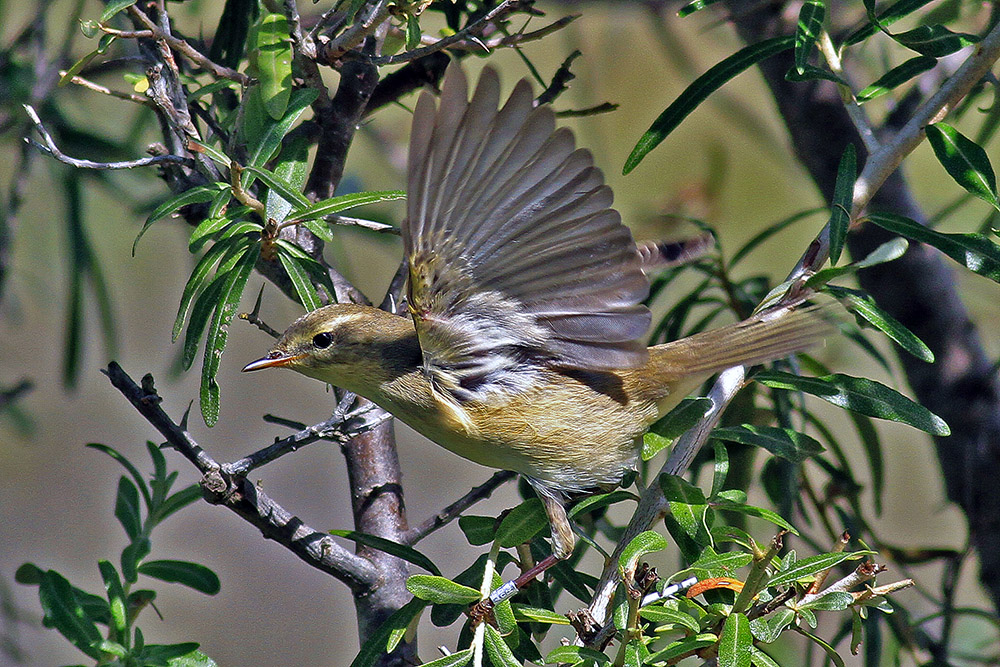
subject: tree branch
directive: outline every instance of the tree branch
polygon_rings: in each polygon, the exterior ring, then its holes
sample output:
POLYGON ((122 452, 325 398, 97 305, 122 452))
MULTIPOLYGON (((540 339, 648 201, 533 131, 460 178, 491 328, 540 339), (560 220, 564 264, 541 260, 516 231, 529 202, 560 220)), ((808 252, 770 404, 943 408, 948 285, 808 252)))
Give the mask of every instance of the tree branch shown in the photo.
POLYGON ((482 484, 473 488, 463 496, 423 522, 420 526, 408 530, 404 536, 404 543, 410 545, 415 544, 435 531, 441 528, 460 516, 462 512, 481 500, 488 498, 498 487, 515 478, 517 474, 511 471, 498 471, 482 484))

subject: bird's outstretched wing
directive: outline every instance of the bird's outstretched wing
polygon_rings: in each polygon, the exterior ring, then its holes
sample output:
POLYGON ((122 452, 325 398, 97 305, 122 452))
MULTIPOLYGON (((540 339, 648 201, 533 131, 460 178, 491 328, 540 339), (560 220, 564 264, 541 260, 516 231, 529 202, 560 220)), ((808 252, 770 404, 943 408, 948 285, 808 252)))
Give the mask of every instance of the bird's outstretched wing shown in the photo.
POLYGON ((470 101, 463 69, 452 64, 445 77, 438 109, 430 92, 421 94, 414 114, 409 157, 408 208, 402 231, 409 270, 408 297, 423 354, 425 370, 435 386, 460 401, 494 389, 515 390, 540 363, 587 370, 606 370, 637 365, 646 360, 646 347, 640 340, 649 327, 650 313, 641 303, 649 291, 635 243, 612 205, 612 193, 588 151, 576 148, 570 129, 555 129, 555 115, 549 106, 534 107, 532 89, 526 80, 519 81, 507 102, 498 110, 500 91, 497 72, 486 67, 470 101))

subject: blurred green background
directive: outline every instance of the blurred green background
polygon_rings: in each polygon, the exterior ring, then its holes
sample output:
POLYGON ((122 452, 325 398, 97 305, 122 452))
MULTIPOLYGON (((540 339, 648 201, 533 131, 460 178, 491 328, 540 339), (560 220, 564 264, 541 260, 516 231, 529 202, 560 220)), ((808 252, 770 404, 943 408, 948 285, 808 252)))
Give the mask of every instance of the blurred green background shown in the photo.
MULTIPOLYGON (((66 316, 67 246, 62 166, 40 155, 34 159, 16 234, 13 265, 0 306, 0 385, 28 377, 36 386, 19 404, 25 419, 0 417, 0 581, 25 622, 0 617, 0 629, 26 653, 26 665, 78 664, 82 655, 40 624, 37 590, 13 583, 14 570, 25 560, 63 571, 75 584, 100 592, 96 560, 116 557, 126 539, 111 513, 120 466, 83 445, 99 441, 125 452, 146 471, 145 442, 158 436, 99 372, 107 364, 93 310, 87 314, 88 338, 79 386, 68 393, 60 380, 66 316)), ((577 78, 555 104, 558 109, 584 108, 608 101, 621 105, 614 113, 568 121, 606 174, 624 218, 640 239, 672 237, 684 231, 663 217, 668 212, 691 214, 715 225, 729 254, 765 226, 800 210, 824 204, 798 165, 759 78, 750 72, 727 85, 721 98, 700 108, 630 176, 621 177, 621 166, 637 138, 693 77, 740 46, 727 27, 709 14, 657 23, 635 5, 538 3, 552 17, 582 9, 584 16, 556 35, 525 46, 525 52, 547 77, 574 48, 584 52, 572 67, 577 78)), ((150 642, 196 641, 221 665, 345 665, 358 647, 352 600, 346 587, 298 561, 226 510, 199 503, 170 520, 154 536, 154 557, 194 559, 219 572, 223 591, 213 598, 167 584, 156 585, 162 622, 147 616, 143 628, 150 642)), ((170 343, 170 331, 183 284, 193 264, 185 246, 189 228, 174 219, 155 224, 131 257, 131 245, 145 215, 135 205, 161 200, 167 192, 152 170, 108 176, 128 197, 89 178, 85 182, 86 225, 112 291, 119 330, 117 361, 135 378, 152 371, 166 411, 177 419, 198 395, 198 372, 173 373, 179 347, 170 343)), ((235 459, 285 433, 259 419, 266 412, 313 424, 327 417, 334 398, 319 383, 289 372, 241 376, 238 369, 265 351, 270 339, 245 322, 234 322, 219 375, 223 409, 217 426, 209 431, 193 409, 191 434, 219 460, 235 459)), ((929 437, 905 427, 880 423, 887 450, 887 497, 877 528, 887 542, 905 546, 963 547, 964 517, 946 502, 929 437)), ((315 528, 352 528, 346 474, 337 448, 317 443, 258 472, 265 491, 315 528)), ((417 523, 489 476, 489 472, 400 428, 400 450, 410 522, 417 523)), ((364 189, 402 188, 409 113, 389 107, 365 123, 350 154, 347 177, 364 189)), ((369 297, 379 300, 401 255, 397 239, 349 230, 329 253, 369 297)), ((107 137, 123 138, 140 109, 76 87, 56 89, 62 109, 107 137)), ((742 270, 783 276, 825 220, 821 214, 776 237, 751 257, 742 270)), ((906 164, 921 203, 932 213, 960 193, 923 146, 906 164)), ((992 355, 1000 353, 998 286, 962 273, 963 288, 992 355)), ((478 555, 452 525, 420 547, 460 572, 478 555)), ((817 355, 840 372, 869 375, 899 388, 900 377, 888 377, 836 339, 817 355)), ((169 8, 187 35, 213 29, 221 3, 192 0, 169 8)), ((261 317, 279 330, 300 314, 300 309, 266 284, 261 317)), ((34 12, 34 3, 0 3, 0 37, 6 42, 34 12)), ((8 133, 0 144, 0 188, 10 187, 20 141, 8 133)), ((517 54, 506 50, 492 57, 508 90, 527 71, 517 54)), ((53 49, 61 44, 71 2, 47 3, 53 49)), ((472 512, 493 515, 518 501, 511 485, 472 512)), ((425 649, 454 640, 455 630, 423 626, 420 642, 425 649)), ((984 605, 973 568, 966 568, 961 604, 984 605)), ((951 224, 967 232, 981 221, 986 207, 972 204, 951 224)), ((198 481, 193 468, 174 453, 166 453, 184 483, 198 481)), ((94 46, 74 29, 72 51, 78 57, 94 46)), ((940 572, 929 566, 914 572, 932 586, 940 572)), ((921 594, 911 589, 899 596, 919 611, 921 594)), ((118 91, 129 88, 119 75, 99 80, 118 91)), ((974 644, 983 628, 972 623, 963 630, 974 644)), ((398 223, 402 206, 377 211, 398 223)), ((263 279, 255 276, 246 292, 254 296, 263 279)), ((676 561, 659 563, 661 574, 673 571, 676 561)), ((90 2, 84 15, 98 15, 99 3, 90 2)), ((768 529, 758 524, 753 534, 766 539, 768 529)), ((145 124, 149 140, 155 139, 153 123, 145 124)), ((893 568, 886 582, 904 576, 893 568)), ((833 422, 850 429, 841 414, 833 422)), ((864 456, 852 451, 861 470, 864 456)))

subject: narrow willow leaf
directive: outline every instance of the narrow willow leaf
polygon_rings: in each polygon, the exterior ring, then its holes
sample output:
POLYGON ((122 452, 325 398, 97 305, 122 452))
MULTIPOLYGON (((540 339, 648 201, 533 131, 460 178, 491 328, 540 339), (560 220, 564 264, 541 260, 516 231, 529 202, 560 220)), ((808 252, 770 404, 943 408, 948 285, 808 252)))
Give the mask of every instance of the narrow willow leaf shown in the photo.
POLYGON ((405 45, 408 50, 415 49, 420 45, 422 34, 417 16, 409 13, 406 17, 406 36, 405 45))
POLYGON ((843 153, 839 162, 829 222, 830 248, 830 258, 831 264, 836 264, 839 260, 847 235, 850 222, 850 212, 852 208, 854 183, 857 177, 856 152, 854 144, 848 144, 843 153))
POLYGON ((976 233, 964 234, 938 232, 906 217, 888 213, 869 213, 868 220, 890 231, 934 247, 975 273, 982 275, 996 282, 1000 282, 1000 248, 985 235, 976 233))
POLYGON ((818 80, 828 80, 846 88, 850 87, 849 83, 841 77, 826 69, 809 64, 805 64, 801 72, 794 67, 790 68, 785 75, 785 79, 789 81, 798 82, 818 80))
POLYGON ((117 491, 114 515, 119 520, 130 540, 135 541, 142 532, 142 525, 141 512, 138 489, 126 476, 120 477, 117 491))
POLYGON ((833 285, 827 285, 825 290, 843 303, 847 308, 893 340, 905 350, 914 356, 929 363, 934 363, 934 356, 931 350, 914 334, 897 320, 877 305, 871 295, 860 291, 833 285))
POLYGON ((796 463, 803 461, 822 452, 824 448, 817 440, 803 433, 786 428, 745 424, 734 427, 720 427, 713 430, 712 437, 748 445, 761 447, 775 455, 796 463))
POLYGON ((810 580, 817 574, 848 560, 857 560, 871 554, 873 552, 863 551, 852 552, 829 553, 812 556, 796 561, 786 568, 778 571, 767 583, 769 587, 787 584, 801 580, 810 580))
POLYGON ((671 515, 685 534, 701 547, 707 546, 710 542, 706 520, 708 509, 708 503, 701 489, 680 477, 672 475, 660 474, 659 483, 670 508, 671 515))
POLYGON ((437 659, 430 662, 423 663, 423 667, 462 667, 467 664, 472 660, 474 652, 472 647, 437 659))
POLYGON ((786 530, 795 535, 799 534, 797 530, 786 520, 774 511, 754 506, 739 502, 734 502, 720 498, 710 500, 711 507, 721 510, 735 512, 764 519, 786 530))
POLYGON ((225 279, 225 275, 220 275, 209 284, 201 293, 196 300, 192 309, 184 340, 181 363, 184 370, 188 370, 191 366, 196 355, 199 341, 206 328, 211 315, 214 310, 225 279))
POLYGON ((271 189, 275 191, 288 201, 300 207, 308 205, 308 199, 293 185, 273 172, 263 168, 254 166, 246 166, 245 171, 257 176, 262 181, 271 189))
POLYGON ((571 518, 583 513, 587 513, 596 511, 617 503, 629 500, 638 502, 639 498, 634 494, 621 489, 615 491, 587 497, 577 503, 569 510, 568 515, 571 518))
POLYGON ((511 548, 528 542, 548 525, 548 520, 540 498, 531 498, 508 512, 497 529, 494 539, 504 548, 511 548))
POLYGON ((98 565, 108 598, 111 622, 111 626, 119 637, 123 635, 128 625, 128 612, 124 589, 117 571, 109 561, 99 560, 98 565))
POLYGON ((575 665, 585 661, 590 661, 597 665, 607 665, 611 663, 611 658, 606 655, 595 650, 584 647, 574 646, 559 646, 548 653, 545 658, 545 664, 568 664, 575 665))
POLYGON ((351 193, 337 196, 322 200, 313 204, 307 204, 291 212, 289 216, 290 221, 304 220, 321 218, 330 215, 355 207, 387 201, 406 199, 406 191, 398 190, 388 190, 386 191, 370 191, 351 193))
POLYGON ((944 25, 923 25, 908 31, 892 35, 893 39, 900 44, 923 55, 937 58, 946 56, 979 41, 977 36, 965 33, 956 33, 949 30, 944 25))
POLYGON ((667 540, 661 535, 654 531, 644 531, 631 540, 622 552, 619 558, 619 566, 623 571, 628 572, 635 568, 639 559, 648 554, 666 549, 668 545, 667 540))
POLYGON ((938 159, 955 181, 973 195, 989 203, 1000 211, 1000 199, 998 199, 996 177, 987 154, 980 146, 947 124, 940 122, 925 127, 928 140, 938 159))
POLYGON ((642 455, 642 460, 649 460, 678 437, 696 424, 712 406, 711 400, 705 398, 683 399, 679 404, 651 426, 649 431, 643 436, 642 455))
POLYGON ((764 643, 771 643, 778 639, 783 630, 795 620, 795 611, 786 607, 781 607, 768 617, 758 617, 750 622, 751 631, 756 639, 764 643))
POLYGON ((120 12, 125 9, 135 4, 136 0, 111 0, 106 5, 99 20, 100 23, 105 23, 120 12))
POLYGON ((933 0, 899 0, 876 14, 874 0, 864 0, 869 13, 870 23, 860 28, 846 38, 843 44, 848 45, 855 44, 866 39, 880 30, 884 30, 886 27, 921 8, 933 0))
POLYGON ((697 634, 700 630, 700 625, 697 619, 686 613, 657 605, 642 607, 639 611, 640 616, 661 626, 670 626, 668 627, 658 627, 655 631, 662 631, 671 627, 679 627, 689 631, 693 634, 697 634))
MULTIPOLYGON (((752 560, 752 554, 739 551, 733 551, 720 554, 709 546, 696 561, 692 563, 688 571, 697 572, 700 578, 730 576, 737 570, 749 564, 752 560)), ((680 574, 674 577, 679 578, 680 574)))
POLYGON ((856 99, 860 104, 869 101, 887 93, 918 75, 934 67, 938 61, 934 58, 929 56, 918 56, 908 60, 885 73, 874 82, 857 93, 856 99))
POLYGON ((848 609, 854 601, 854 597, 850 593, 842 591, 830 591, 811 602, 801 605, 800 608, 807 608, 819 611, 842 611, 848 609))
POLYGON ((268 113, 277 122, 283 118, 288 105, 292 89, 292 52, 288 22, 283 14, 272 13, 264 15, 256 32, 257 38, 254 62, 261 89, 261 96, 263 104, 268 113))
POLYGON ((522 663, 515 657, 499 631, 490 624, 486 624, 485 641, 485 645, 486 653, 494 667, 522 667, 522 663))
POLYGON ((933 435, 946 436, 951 434, 947 424, 938 416, 893 389, 873 380, 838 374, 815 377, 805 377, 779 371, 762 371, 751 378, 771 388, 796 390, 811 394, 838 406, 873 417, 904 423, 933 435))
POLYGON ((799 632, 811 640, 822 648, 826 652, 827 656, 836 667, 847 667, 844 661, 833 647, 823 639, 803 629, 799 628, 799 632))
POLYGON ((533 607, 522 604, 513 604, 511 608, 517 622, 526 622, 526 621, 557 625, 570 625, 569 619, 564 615, 548 609, 533 607))
POLYGON ((200 500, 203 496, 201 487, 196 484, 192 484, 168 497, 158 506, 151 518, 157 523, 162 521, 183 508, 200 500))
POLYGON ((646 664, 655 664, 670 661, 676 658, 690 654, 700 649, 715 645, 719 639, 716 635, 709 633, 703 633, 690 637, 686 637, 668 644, 665 648, 653 654, 647 659, 646 664))
POLYGON ((751 654, 752 664, 756 667, 781 667, 778 663, 774 661, 771 657, 755 646, 751 646, 751 654))
POLYGON ((247 142, 248 162, 249 166, 261 166, 269 161, 280 145, 282 140, 302 114, 318 96, 318 90, 311 88, 293 90, 281 121, 264 123, 260 131, 247 135, 247 142))
POLYGON ((717 440, 713 442, 713 456, 714 460, 713 469, 713 481, 710 495, 715 496, 724 489, 726 480, 728 478, 730 466, 728 451, 725 445, 721 442, 717 440))
POLYGON ((298 265, 308 272, 314 285, 320 285, 324 287, 329 295, 333 295, 335 292, 329 273, 326 269, 296 244, 284 239, 278 239, 275 244, 289 255, 297 260, 298 265))
POLYGON ((201 380, 200 405, 205 424, 212 427, 218 419, 220 401, 219 388, 215 379, 228 338, 228 327, 238 308, 243 290, 259 256, 260 246, 255 244, 250 247, 238 260, 226 276, 221 288, 217 305, 208 329, 201 380))
POLYGON ((183 328, 184 321, 187 317, 192 301, 198 293, 207 288, 213 268, 218 264, 223 273, 234 264, 239 254, 248 246, 248 238, 229 237, 229 240, 218 241, 198 262, 192 272, 182 292, 181 300, 175 320, 172 332, 172 342, 176 340, 183 328))
POLYGON ((218 576, 209 568, 197 563, 175 560, 154 560, 144 562, 137 567, 139 573, 167 582, 181 584, 208 595, 215 595, 220 591, 221 587, 218 576))
POLYGON ((683 6, 678 10, 677 15, 679 18, 683 18, 720 1, 721 0, 695 0, 683 6))
MULTIPOLYGON (((307 174, 308 149, 309 145, 308 138, 304 136, 297 136, 285 142, 279 155, 274 171, 276 176, 289 184, 298 192, 302 190, 307 174)), ((285 221, 294 205, 273 190, 269 189, 265 199, 265 214, 267 219, 280 223, 285 221)))
POLYGON ((794 59, 796 70, 800 75, 804 72, 816 42, 823 28, 826 8, 823 0, 805 0, 799 12, 795 35, 794 52, 794 59))
POLYGON ((104 54, 110 46, 116 40, 116 36, 105 34, 100 38, 98 48, 82 57, 77 61, 60 77, 58 85, 63 86, 68 84, 95 58, 99 55, 104 54))
POLYGON ((407 590, 417 598, 436 604, 468 604, 479 600, 481 596, 478 590, 455 582, 440 576, 428 575, 412 575, 407 579, 406 586, 407 590))
POLYGON ((189 149, 202 153, 218 164, 227 168, 231 165, 232 160, 220 150, 205 143, 193 140, 189 140, 189 149))
POLYGON ((719 640, 718 666, 723 667, 751 667, 751 650, 753 639, 750 629, 749 621, 744 613, 732 613, 726 619, 719 640))
POLYGON ((434 563, 426 556, 412 547, 372 535, 349 530, 330 530, 329 534, 351 540, 362 545, 382 551, 414 564, 436 575, 441 575, 440 571, 434 563))
POLYGON ((189 237, 188 246, 190 252, 194 253, 198 251, 212 235, 233 222, 226 217, 208 217, 196 226, 189 237))
POLYGON ((662 142, 680 123, 684 119, 712 93, 732 78, 765 59, 794 47, 794 36, 772 38, 746 47, 717 64, 700 76, 672 103, 659 116, 638 142, 627 159, 623 171, 624 175, 630 173, 647 154, 662 142))
POLYGON ((147 218, 143 226, 133 242, 132 251, 132 256, 135 256, 136 247, 139 241, 152 224, 169 214, 186 205, 198 203, 206 203, 212 201, 222 189, 226 188, 225 184, 216 183, 211 185, 197 186, 168 199, 155 209, 147 218))
POLYGON ((279 245, 277 255, 290 280, 300 302, 308 313, 322 305, 318 294, 305 269, 298 264, 295 258, 288 255, 279 245))
POLYGON ((136 467, 121 453, 109 446, 99 443, 90 443, 85 446, 101 452, 107 455, 116 461, 126 469, 132 477, 146 504, 148 510, 151 506, 151 498, 149 490, 144 477, 136 467))

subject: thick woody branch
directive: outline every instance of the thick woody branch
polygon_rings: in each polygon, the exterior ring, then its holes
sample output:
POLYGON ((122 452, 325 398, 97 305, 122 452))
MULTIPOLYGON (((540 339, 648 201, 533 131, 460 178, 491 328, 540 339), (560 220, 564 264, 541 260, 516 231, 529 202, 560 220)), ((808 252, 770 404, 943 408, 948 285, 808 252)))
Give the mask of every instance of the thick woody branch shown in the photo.
POLYGON ((352 554, 338 544, 326 533, 313 529, 282 508, 243 476, 226 473, 227 466, 219 464, 191 437, 183 427, 172 420, 160 407, 161 398, 156 394, 149 376, 144 377, 142 386, 136 384, 117 363, 111 362, 106 372, 112 384, 165 439, 168 444, 194 464, 203 475, 201 485, 207 501, 213 504, 224 505, 258 528, 266 538, 274 540, 294 553, 307 564, 331 575, 348 585, 357 597, 367 595, 380 585, 380 573, 376 566, 363 556, 352 554))

